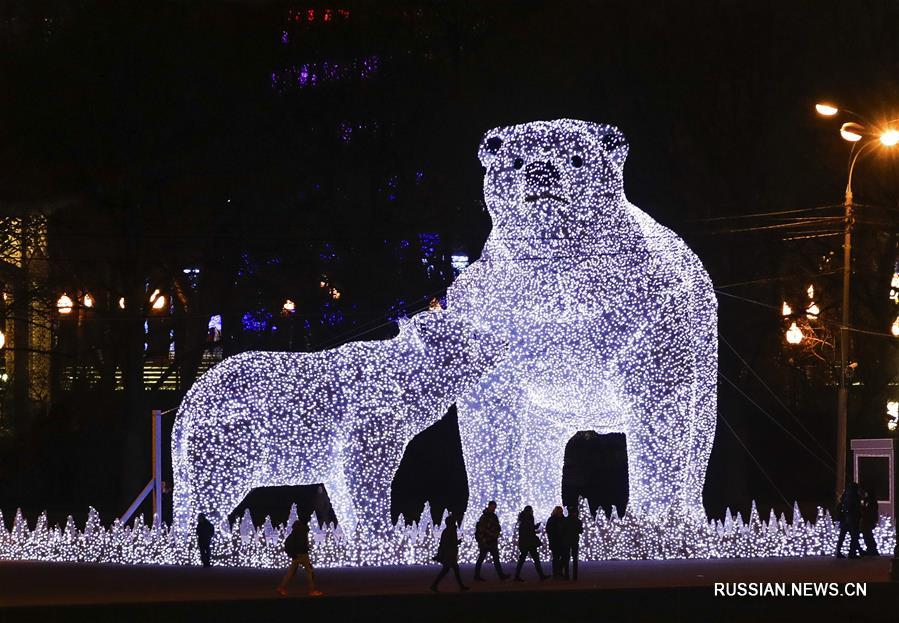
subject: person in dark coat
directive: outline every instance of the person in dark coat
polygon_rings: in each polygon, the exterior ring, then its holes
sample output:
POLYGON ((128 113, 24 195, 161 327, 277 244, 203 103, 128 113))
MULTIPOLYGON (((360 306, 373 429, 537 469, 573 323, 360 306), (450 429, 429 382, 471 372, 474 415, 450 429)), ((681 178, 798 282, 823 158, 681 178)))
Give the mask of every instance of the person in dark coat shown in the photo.
POLYGON ((309 596, 319 596, 324 594, 316 588, 314 569, 309 556, 310 552, 309 537, 309 521, 297 519, 292 526, 291 532, 286 539, 284 545, 284 550, 291 559, 291 563, 276 591, 283 596, 287 595, 287 585, 295 576, 298 566, 302 565, 305 569, 309 596))
POLYGON ((502 580, 508 579, 509 575, 504 573, 499 559, 498 542, 501 531, 501 526, 495 511, 497 506, 496 501, 490 501, 476 524, 475 536, 479 551, 475 566, 475 581, 486 581, 481 576, 481 567, 488 553, 491 554, 497 575, 502 580))
POLYGON ((564 563, 564 569, 567 573, 570 559, 571 565, 571 580, 577 581, 578 573, 580 535, 583 533, 583 524, 578 515, 578 510, 577 506, 568 506, 568 515, 564 522, 565 529, 564 533, 566 549, 564 563))
POLYGON ((860 501, 857 483, 851 482, 846 487, 841 497, 838 507, 838 512, 840 523, 840 528, 836 550, 836 558, 844 558, 841 549, 848 531, 850 537, 849 558, 858 558, 859 548, 860 501))
POLYGON ((562 578, 562 566, 566 550, 565 521, 562 506, 556 506, 546 524, 546 531, 552 558, 552 578, 557 579, 562 578))
POLYGON ((548 576, 544 574, 540 562, 538 549, 541 543, 536 534, 540 524, 535 524, 534 519, 533 510, 531 506, 526 506, 518 516, 518 546, 520 554, 518 560, 514 580, 521 582, 525 581, 521 578, 521 571, 527 556, 530 555, 540 580, 545 580, 548 576))
POLYGON ((873 531, 880 519, 879 506, 878 501, 870 490, 860 487, 860 512, 859 529, 865 544, 864 556, 879 556, 876 542, 874 538, 873 531))
POLYGON ((198 517, 198 522, 196 528, 196 533, 198 546, 203 567, 210 567, 211 561, 211 544, 214 533, 214 528, 202 512, 198 517))
POLYGON ((446 517, 444 530, 442 532, 437 552, 433 560, 440 562, 442 566, 437 576, 429 588, 434 592, 438 592, 438 584, 449 571, 452 570, 460 591, 466 591, 470 589, 462 583, 458 562, 458 548, 461 541, 458 537, 457 526, 454 516, 451 514, 446 517))

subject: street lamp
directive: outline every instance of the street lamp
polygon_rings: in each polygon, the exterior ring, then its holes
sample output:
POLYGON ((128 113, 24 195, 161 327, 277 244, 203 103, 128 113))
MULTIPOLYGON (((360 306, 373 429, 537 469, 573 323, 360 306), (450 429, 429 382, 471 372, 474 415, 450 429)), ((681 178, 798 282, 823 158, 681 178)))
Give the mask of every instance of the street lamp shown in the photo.
MULTIPOLYGON (((859 119, 862 123, 848 122, 841 125, 840 134, 843 139, 852 143, 849 160, 848 172, 844 203, 845 213, 844 220, 842 321, 840 328, 840 358, 841 362, 837 412, 838 423, 837 430, 837 465, 836 496, 840 497, 845 487, 847 451, 848 359, 849 298, 851 269, 851 240, 852 226, 854 222, 853 211, 852 177, 856 163, 863 152, 879 143, 886 147, 892 147, 899 143, 899 132, 890 126, 897 120, 892 120, 886 123, 884 128, 878 130, 877 125, 871 123, 862 116, 846 109, 841 110, 859 119)), ((899 580, 899 524, 897 524, 897 540, 891 567, 891 577, 895 580, 899 580)), ((815 110, 822 116, 833 117, 841 111, 838 107, 824 103, 818 103, 815 110)), ((890 493, 894 500, 894 520, 896 516, 896 490, 890 493)), ((894 454, 897 449, 894 442, 894 454)))

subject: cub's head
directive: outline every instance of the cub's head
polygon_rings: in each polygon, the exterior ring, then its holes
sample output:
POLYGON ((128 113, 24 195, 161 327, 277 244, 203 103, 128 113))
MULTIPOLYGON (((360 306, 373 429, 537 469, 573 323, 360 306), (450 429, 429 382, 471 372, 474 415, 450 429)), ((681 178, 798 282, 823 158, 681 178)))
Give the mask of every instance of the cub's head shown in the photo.
POLYGON ((420 393, 426 401, 452 401, 481 379, 483 375, 492 371, 508 356, 508 343, 476 326, 461 315, 442 310, 423 312, 401 323, 399 340, 404 345, 399 363, 407 376, 404 386, 408 392, 420 393))
POLYGON ((484 135, 479 150, 479 159, 486 169, 484 185, 485 199, 496 229, 501 229, 506 225, 513 229, 523 221, 547 232, 557 233, 554 228, 574 226, 585 221, 597 221, 606 212, 617 209, 623 194, 623 167, 627 154, 628 146, 621 132, 613 126, 569 119, 542 121, 493 129, 484 135))

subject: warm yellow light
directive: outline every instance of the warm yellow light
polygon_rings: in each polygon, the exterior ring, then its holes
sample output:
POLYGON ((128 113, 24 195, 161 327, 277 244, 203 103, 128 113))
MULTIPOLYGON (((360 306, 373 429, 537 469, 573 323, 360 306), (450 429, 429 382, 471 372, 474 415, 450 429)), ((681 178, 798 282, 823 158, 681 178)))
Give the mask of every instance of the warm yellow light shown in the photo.
POLYGON ((813 285, 809 285, 807 292, 809 298, 812 299, 814 298, 814 287, 813 285))
POLYGON ((121 298, 118 301, 119 308, 124 310, 125 308, 125 299, 124 297, 119 297, 121 298))
POLYGON ((90 294, 85 294, 83 298, 83 305, 88 308, 92 308, 94 304, 94 300, 90 294))
POLYGON ((785 316, 789 316, 793 313, 791 308, 786 301, 784 301, 782 307, 782 315, 785 316))
POLYGON ((897 318, 893 323, 891 327, 891 332, 893 336, 899 337, 899 317, 897 317, 897 318))
POLYGON ((152 308, 155 310, 160 310, 165 308, 166 302, 166 297, 163 295, 159 295, 157 289, 156 293, 157 295, 155 299, 152 304, 152 308))
POLYGON ((154 303, 157 298, 160 294, 160 290, 156 288, 150 296, 149 301, 150 303, 154 303))
POLYGON ((890 129, 881 134, 880 139, 881 143, 885 146, 891 147, 899 143, 899 131, 894 129, 890 129))
POLYGON ((440 311, 443 309, 441 304, 438 298, 434 297, 430 299, 428 307, 429 311, 440 311))
POLYGON ((840 134, 843 139, 850 142, 856 142, 862 139, 862 135, 861 132, 865 129, 860 125, 853 122, 848 122, 843 124, 840 130, 840 134))
POLYGON ((815 107, 818 113, 823 116, 834 116, 839 112, 838 108, 828 104, 824 103, 818 103, 815 107))
POLYGON ((1 330, 0 332, 0 349, 2 349, 5 345, 5 335, 1 330))
POLYGON ((290 314, 294 313, 296 309, 296 304, 290 299, 286 299, 282 307, 283 311, 290 314))
POLYGON ((59 313, 64 314, 71 313, 74 305, 73 301, 68 295, 64 293, 59 298, 56 305, 59 313))
POLYGON ((334 300, 339 300, 341 296, 341 294, 336 288, 332 288, 330 292, 331 295, 334 300))
POLYGON ((812 302, 809 306, 806 311, 808 317, 814 319, 820 314, 820 310, 816 303, 812 302))
POLYGON ((786 339, 788 343, 793 344, 799 344, 805 336, 794 321, 786 333, 786 339))

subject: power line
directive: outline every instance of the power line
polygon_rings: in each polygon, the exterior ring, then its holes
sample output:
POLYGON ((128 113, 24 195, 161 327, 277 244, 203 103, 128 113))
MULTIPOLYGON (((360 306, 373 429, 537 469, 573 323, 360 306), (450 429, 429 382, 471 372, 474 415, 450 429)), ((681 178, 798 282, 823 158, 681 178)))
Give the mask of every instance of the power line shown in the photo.
POLYGON ((809 437, 822 451, 829 460, 833 460, 833 458, 820 442, 802 423, 782 401, 779 397, 754 369, 726 339, 719 331, 719 337, 723 343, 727 346, 766 389, 789 416, 806 432, 809 437))
POLYGON ((774 481, 764 469, 754 455, 749 449, 723 415, 719 412, 718 417, 727 427, 731 433, 747 454, 759 470, 768 481, 787 506, 789 502, 774 481))
POLYGON ((718 375, 735 389, 741 395, 752 404, 763 414, 792 439, 813 457, 825 466, 833 473, 834 467, 829 463, 814 452, 803 442, 764 409, 719 370, 718 375))
POLYGON ((842 269, 836 269, 836 270, 821 272, 811 276, 803 275, 794 275, 771 277, 720 285, 716 285, 718 289, 742 286, 747 285, 792 279, 796 279, 798 277, 802 277, 810 279, 816 278, 822 276, 842 273, 842 269))

